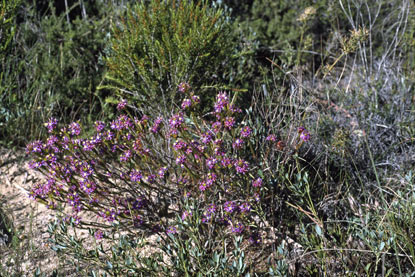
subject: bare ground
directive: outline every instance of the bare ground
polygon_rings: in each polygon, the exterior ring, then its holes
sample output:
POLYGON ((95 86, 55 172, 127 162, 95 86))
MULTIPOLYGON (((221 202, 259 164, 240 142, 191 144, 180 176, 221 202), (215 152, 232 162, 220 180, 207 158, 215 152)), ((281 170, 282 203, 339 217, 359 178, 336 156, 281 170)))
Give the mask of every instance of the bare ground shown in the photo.
POLYGON ((47 230, 48 222, 54 218, 52 211, 48 210, 45 206, 29 199, 28 194, 29 188, 41 178, 39 174, 29 169, 28 164, 29 159, 26 158, 23 150, 14 151, 1 149, 0 152, 0 206, 13 225, 14 233, 14 237, 9 244, 0 246, 0 265, 0 275, 5 274, 11 276, 32 276, 38 269, 47 276, 54 276, 53 271, 56 270, 67 275, 73 270, 67 268, 63 268, 55 252, 51 250, 47 242, 48 236, 47 230))

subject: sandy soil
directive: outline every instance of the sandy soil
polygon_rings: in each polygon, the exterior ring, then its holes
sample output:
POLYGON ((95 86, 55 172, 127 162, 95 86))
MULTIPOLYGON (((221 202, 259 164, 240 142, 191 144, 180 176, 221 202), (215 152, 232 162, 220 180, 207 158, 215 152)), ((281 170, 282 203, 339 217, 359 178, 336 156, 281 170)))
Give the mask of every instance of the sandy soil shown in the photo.
POLYGON ((48 234, 47 227, 49 220, 54 218, 51 212, 45 206, 29 199, 27 191, 41 176, 28 168, 28 159, 24 154, 23 150, 14 151, 10 150, 0 150, 0 204, 6 214, 13 223, 16 234, 19 239, 18 245, 0 246, 0 262, 7 273, 16 276, 15 274, 22 276, 32 276, 38 267, 46 276, 50 276, 59 263, 56 255, 49 247, 47 243, 48 234))
MULTIPOLYGON (((0 206, 5 213, 13 223, 19 242, 18 246, 13 246, 9 244, 8 246, 0 245, 0 264, 9 276, 33 276, 33 273, 38 269, 47 276, 54 276, 54 269, 58 272, 60 276, 77 276, 73 269, 64 264, 50 247, 48 243, 49 234, 47 233, 48 223, 55 218, 54 213, 45 206, 33 200, 28 197, 28 192, 31 186, 42 179, 42 175, 29 168, 28 163, 30 159, 25 155, 24 150, 12 151, 13 150, 0 149, 0 206)), ((147 256, 155 251, 151 246, 147 245, 141 249, 142 255, 147 256)), ((154 244, 157 239, 157 235, 151 235, 145 240, 154 244)), ((88 236, 86 232, 81 232, 77 234, 88 236)), ((0 270, 0 277, 2 273, 0 270)))

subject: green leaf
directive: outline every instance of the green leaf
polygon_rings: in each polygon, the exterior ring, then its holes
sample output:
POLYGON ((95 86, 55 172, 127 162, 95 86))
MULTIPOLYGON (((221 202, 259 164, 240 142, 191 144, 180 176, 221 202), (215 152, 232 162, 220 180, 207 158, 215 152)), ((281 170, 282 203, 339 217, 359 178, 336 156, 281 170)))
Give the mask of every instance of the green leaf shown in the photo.
POLYGON ((322 231, 319 225, 317 224, 315 225, 316 233, 320 236, 322 236, 322 231))

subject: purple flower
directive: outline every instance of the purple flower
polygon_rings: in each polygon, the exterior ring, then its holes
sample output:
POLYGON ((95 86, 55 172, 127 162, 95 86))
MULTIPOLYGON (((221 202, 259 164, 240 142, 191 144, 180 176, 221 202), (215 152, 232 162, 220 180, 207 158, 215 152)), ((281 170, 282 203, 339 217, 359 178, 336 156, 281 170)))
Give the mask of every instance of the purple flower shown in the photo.
POLYGON ((251 131, 250 127, 246 126, 242 128, 240 134, 241 132, 241 136, 244 138, 249 137, 252 131, 251 131))
POLYGON ((69 193, 67 199, 68 204, 73 207, 74 207, 80 204, 80 200, 79 195, 75 192, 73 193, 69 193))
POLYGON ((104 134, 104 140, 109 141, 111 141, 115 136, 115 134, 114 133, 110 131, 106 131, 104 134))
POLYGON ((48 122, 45 123, 46 128, 47 128, 49 133, 53 132, 53 131, 56 126, 58 122, 59 121, 55 118, 50 118, 48 122))
POLYGON ((53 146, 57 141, 58 143, 58 138, 56 136, 52 135, 49 137, 48 138, 46 144, 48 146, 53 146))
POLYGON ((226 117, 225 120, 224 124, 227 129, 231 130, 235 123, 235 119, 232 117, 226 117))
POLYGON ((204 181, 200 181, 199 184, 199 190, 203 192, 204 191, 209 187, 209 186, 206 181, 202 180, 204 181))
POLYGON ((80 186, 83 191, 89 195, 91 195, 96 189, 96 184, 93 182, 87 179, 80 181, 80 186))
POLYGON ((44 148, 42 141, 38 140, 37 140, 28 144, 26 148, 26 153, 41 153, 44 148))
POLYGON ((187 184, 189 180, 185 177, 180 177, 179 179, 178 177, 177 183, 181 185, 187 184))
POLYGON ((117 119, 111 122, 110 128, 114 130, 117 130, 128 129, 133 126, 133 123, 131 119, 125 115, 120 115, 117 119))
POLYGON ((99 212, 98 214, 105 219, 110 223, 111 223, 116 219, 117 215, 116 210, 113 208, 109 209, 106 209, 105 212, 99 212))
POLYGON ((300 135, 300 138, 304 141, 306 142, 310 140, 310 135, 308 131, 307 130, 303 130, 300 135))
POLYGON ((227 157, 223 157, 221 161, 221 164, 223 168, 230 168, 232 164, 232 160, 231 159, 227 157))
POLYGON ((71 218, 73 221, 75 225, 79 225, 81 220, 81 216, 80 218, 76 213, 77 213, 75 210, 75 214, 73 214, 71 218))
POLYGON ((201 135, 201 139, 202 143, 207 144, 212 140, 212 136, 211 133, 207 132, 201 135))
POLYGON ((250 204, 245 202, 246 203, 241 204, 239 207, 239 209, 242 213, 249 212, 251 207, 250 208, 250 204))
POLYGON ((217 121, 212 124, 212 128, 215 133, 219 133, 221 129, 222 125, 221 122, 217 121))
POLYGON ((121 110, 125 108, 127 104, 127 100, 123 99, 118 103, 117 108, 117 110, 121 110))
POLYGON ((102 134, 100 133, 96 134, 95 136, 91 138, 90 142, 95 145, 101 143, 102 141, 102 134))
POLYGON ((191 212, 187 211, 185 211, 183 212, 181 218, 183 222, 187 217, 192 216, 192 212, 190 211, 191 212))
POLYGON ((215 213, 216 211, 216 205, 212 203, 207 206, 206 210, 203 215, 205 216, 202 218, 202 222, 205 223, 209 221, 215 213))
POLYGON ((68 128, 69 132, 72 136, 78 136, 80 134, 81 130, 80 124, 76 122, 72 122, 69 126, 68 128))
POLYGON ((166 234, 173 234, 177 233, 177 228, 173 226, 169 226, 166 230, 166 234))
POLYGON ((270 141, 275 142, 276 140, 276 136, 274 134, 270 134, 272 135, 267 136, 266 141, 270 141))
POLYGON ((230 105, 229 109, 230 109, 231 112, 236 113, 234 112, 238 113, 241 113, 242 111, 242 110, 234 105, 230 105))
POLYGON ((206 180, 206 182, 209 184, 207 185, 212 185, 216 180, 217 179, 217 175, 215 173, 209 172, 211 173, 208 173, 206 180))
POLYGON ((86 151, 92 151, 94 149, 94 145, 91 141, 87 140, 83 141, 82 142, 83 150, 86 151))
POLYGON ((129 150, 128 150, 124 152, 120 155, 120 160, 121 162, 125 162, 129 160, 132 156, 132 152, 129 150))
POLYGON ((214 109, 216 113, 219 113, 223 111, 228 103, 228 98, 225 92, 221 92, 217 95, 217 99, 215 104, 214 105, 214 109))
POLYGON ((129 175, 131 181, 134 182, 139 182, 142 180, 142 176, 143 177, 141 172, 136 170, 132 170, 129 175))
POLYGON ((228 201, 224 203, 224 208, 225 212, 231 213, 236 210, 237 206, 236 205, 233 201, 228 201))
POLYGON ((231 231, 234 233, 242 233, 244 229, 244 225, 240 222, 236 223, 235 225, 231 226, 231 231))
POLYGON ((183 114, 181 113, 179 113, 174 115, 170 118, 169 123, 170 127, 173 128, 177 128, 181 126, 181 125, 184 121, 183 114))
POLYGON ((238 138, 233 142, 233 145, 232 143, 233 148, 237 149, 241 148, 244 142, 242 139, 238 138))
POLYGON ((87 162, 81 162, 81 163, 76 166, 79 166, 80 175, 85 179, 86 179, 95 172, 91 165, 87 162))
POLYGON ((177 140, 173 145, 174 149, 177 151, 183 149, 187 147, 187 145, 184 141, 180 140, 177 140))
POLYGON ((156 176, 153 174, 152 174, 148 176, 143 178, 144 181, 150 184, 154 184, 156 179, 156 176))
POLYGON ((235 161, 234 165, 237 172, 240 173, 244 174, 245 173, 248 171, 249 166, 248 162, 247 162, 242 159, 238 159, 240 160, 235 161))
POLYGON ((206 164, 209 169, 213 169, 217 162, 218 162, 216 158, 212 157, 209 157, 208 159, 207 157, 206 164))
POLYGON ((156 133, 159 131, 161 126, 160 126, 162 122, 163 118, 162 117, 158 117, 154 122, 154 124, 151 129, 151 132, 156 133))
POLYGON ((178 90, 183 93, 185 93, 190 89, 190 85, 189 84, 185 82, 181 82, 178 87, 178 90))
POLYGON ((94 235, 95 239, 97 240, 101 240, 103 237, 103 232, 101 230, 97 230, 94 235))
POLYGON ((262 185, 262 179, 260 178, 258 178, 252 182, 252 186, 255 187, 261 187, 262 185))
POLYGON ((190 104, 192 104, 190 99, 184 99, 181 105, 181 108, 184 110, 189 107, 192 105, 190 104))
POLYGON ((97 131, 97 132, 101 132, 105 127, 105 123, 101 121, 96 121, 94 124, 97 131))
POLYGON ((192 95, 191 97, 193 102, 197 104, 198 103, 200 103, 200 97, 197 95, 192 95))
POLYGON ((160 178, 164 178, 165 174, 167 170, 167 167, 163 167, 159 169, 158 174, 160 178))
POLYGON ((186 156, 182 155, 181 155, 177 157, 176 160, 176 164, 180 165, 183 169, 184 166, 185 161, 186 163, 186 156))

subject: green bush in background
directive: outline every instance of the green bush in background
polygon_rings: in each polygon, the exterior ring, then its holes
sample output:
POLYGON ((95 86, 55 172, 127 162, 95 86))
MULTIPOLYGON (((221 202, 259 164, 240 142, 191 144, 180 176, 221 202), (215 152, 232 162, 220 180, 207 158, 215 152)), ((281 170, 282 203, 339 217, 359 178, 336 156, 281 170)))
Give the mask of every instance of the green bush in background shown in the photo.
POLYGON ((14 57, 12 57, 13 50, 14 44, 14 39, 16 31, 16 18, 18 6, 19 6, 21 1, 17 0, 12 1, 2 1, 0 4, 0 104, 0 130, 6 127, 4 122, 8 119, 4 115, 6 110, 3 104, 7 95, 12 88, 15 84, 12 76, 16 66, 15 65, 14 57))
POLYGON ((230 25, 222 9, 209 5, 207 1, 165 1, 156 0, 145 2, 140 2, 128 8, 126 16, 118 23, 113 24, 110 49, 105 61, 108 68, 106 76, 107 83, 105 87, 115 88, 116 94, 122 98, 131 99, 135 106, 140 108, 151 106, 157 109, 171 102, 175 97, 178 85, 182 82, 188 82, 197 90, 203 85, 220 84, 225 80, 224 76, 228 67, 228 63, 231 59, 235 43, 229 39, 230 25))
POLYGON ((100 60, 104 47, 109 27, 110 10, 101 2, 95 2, 95 6, 84 7, 85 13, 75 14, 69 13, 79 6, 72 5, 64 12, 57 10, 50 1, 49 8, 40 15, 36 3, 21 3, 18 10, 18 23, 12 44, 6 55, 2 57, 3 76, 1 86, 0 103, 0 140, 2 144, 7 145, 25 144, 31 138, 39 137, 42 129, 38 127, 51 116, 56 117, 65 122, 76 120, 90 121, 100 117, 105 112, 105 107, 96 91, 96 87, 102 79, 104 71, 104 64, 100 60))

